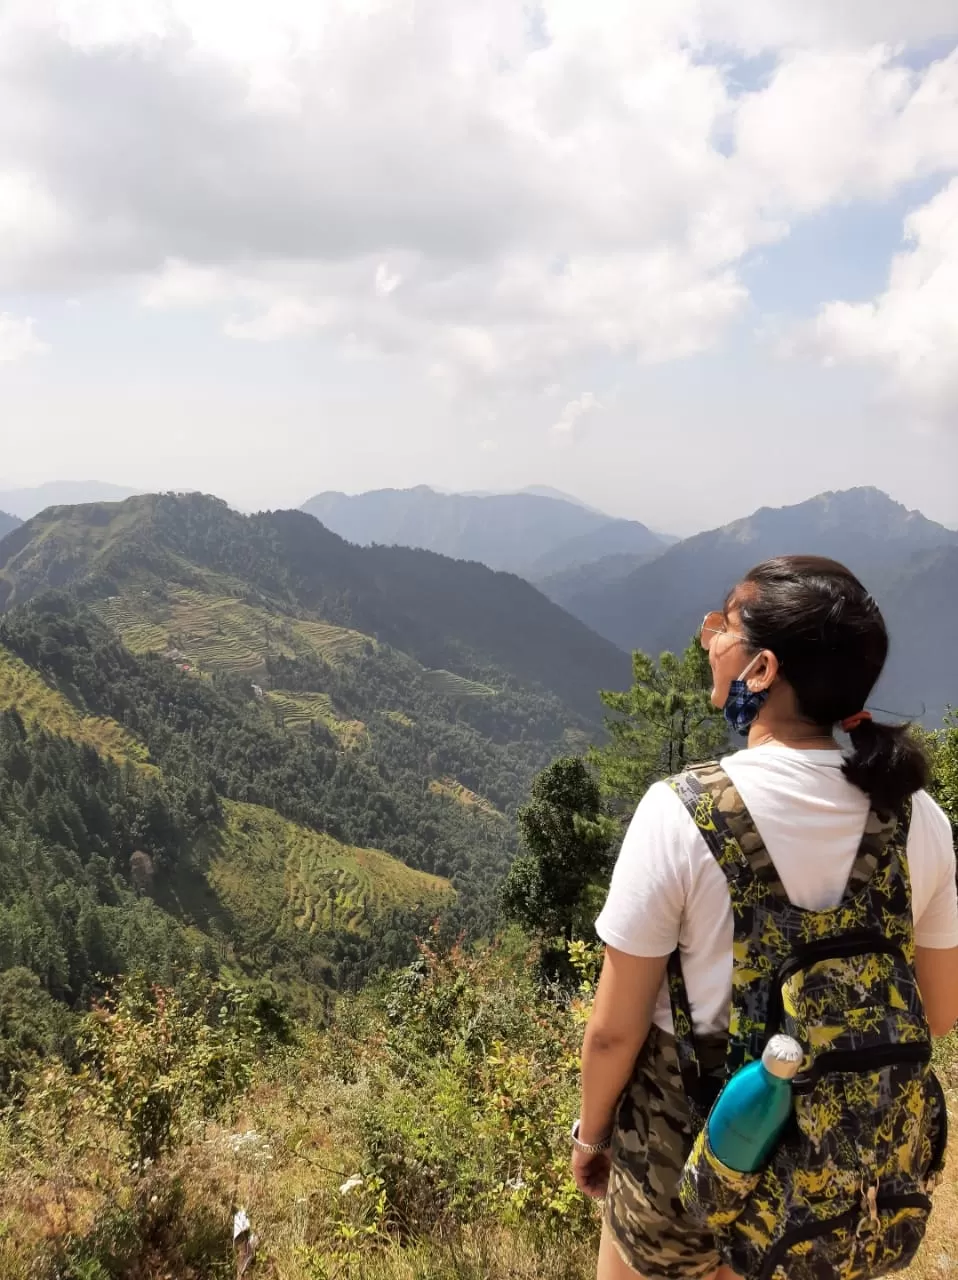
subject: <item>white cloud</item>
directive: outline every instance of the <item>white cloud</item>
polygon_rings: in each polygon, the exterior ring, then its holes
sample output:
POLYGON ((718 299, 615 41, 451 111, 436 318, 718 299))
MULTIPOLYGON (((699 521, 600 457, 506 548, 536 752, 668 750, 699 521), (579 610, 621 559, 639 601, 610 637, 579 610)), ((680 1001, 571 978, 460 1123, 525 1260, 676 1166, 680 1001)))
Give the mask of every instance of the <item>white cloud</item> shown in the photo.
POLYGON ((375 285, 376 292, 381 296, 388 296, 399 286, 403 277, 398 273, 391 274, 385 262, 380 262, 376 268, 375 285))
POLYGON ((756 249, 784 236, 795 219, 844 200, 882 198, 914 178, 958 171, 958 53, 915 71, 897 59, 897 46, 958 34, 953 0, 828 2, 824 0, 544 0, 534 11, 511 0, 328 0, 207 0, 62 0, 40 5, 14 0, 0 12, 0 289, 56 288, 75 296, 86 287, 133 281, 147 307, 208 307, 229 337, 262 342, 317 333, 353 352, 405 353, 444 387, 546 386, 573 377, 598 352, 658 363, 708 350, 748 306, 742 265, 756 249), (741 90, 737 56, 769 53, 771 77, 741 90))
POLYGON ((552 431, 560 436, 568 438, 572 436, 582 418, 601 408, 600 402, 593 392, 586 391, 565 405, 557 421, 553 424, 552 431))
POLYGON ((6 312, 0 312, 0 363, 16 363, 32 356, 44 354, 49 350, 48 346, 36 336, 33 318, 18 318, 6 312))
POLYGON ((272 342, 306 333, 322 326, 328 321, 329 312, 320 306, 310 304, 294 296, 275 300, 259 313, 245 319, 235 315, 226 320, 224 331, 228 336, 239 339, 263 342, 272 342))
POLYGON ((799 337, 798 348, 812 351, 829 364, 858 364, 874 366, 885 374, 889 390, 918 417, 934 420, 953 420, 958 411, 958 229, 958 178, 922 207, 910 213, 905 222, 906 248, 893 259, 886 290, 871 302, 855 303, 834 300, 822 308, 812 326, 799 337))
POLYGON ((792 216, 860 198, 883 198, 909 180, 958 168, 958 49, 919 74, 893 61, 889 48, 878 46, 863 50, 799 50, 783 60, 764 91, 745 97, 735 117, 736 161, 758 185, 766 209, 779 209, 792 216))

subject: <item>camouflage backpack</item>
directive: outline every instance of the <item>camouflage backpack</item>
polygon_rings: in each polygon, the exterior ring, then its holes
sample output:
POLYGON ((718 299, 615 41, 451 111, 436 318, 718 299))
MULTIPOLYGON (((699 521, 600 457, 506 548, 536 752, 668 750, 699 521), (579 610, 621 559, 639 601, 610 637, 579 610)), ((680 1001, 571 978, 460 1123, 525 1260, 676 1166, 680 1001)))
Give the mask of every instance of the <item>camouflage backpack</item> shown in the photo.
POLYGON ((907 1266, 921 1243, 944 1160, 947 1118, 944 1094, 930 1066, 931 1038, 914 972, 915 945, 906 845, 911 803, 897 815, 870 814, 843 898, 833 910, 808 911, 791 904, 745 805, 719 764, 700 765, 670 780, 727 878, 734 918, 733 990, 724 1078, 760 1055, 768 1038, 778 1030, 793 1036, 806 1053, 795 1083, 793 1115, 768 1165, 756 1174, 739 1174, 722 1165, 710 1150, 705 1129, 707 1085, 700 1069, 678 951, 669 969, 677 1053, 696 1137, 679 1190, 684 1207, 713 1232, 724 1261, 748 1280, 867 1280, 907 1266))

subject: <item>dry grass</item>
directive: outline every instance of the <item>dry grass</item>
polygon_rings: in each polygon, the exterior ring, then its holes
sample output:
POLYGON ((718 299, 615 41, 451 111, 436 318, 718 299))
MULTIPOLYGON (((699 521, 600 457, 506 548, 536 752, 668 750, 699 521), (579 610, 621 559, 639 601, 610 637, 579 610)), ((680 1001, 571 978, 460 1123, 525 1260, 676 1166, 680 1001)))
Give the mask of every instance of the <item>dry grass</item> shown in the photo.
POLYGON ((0 1131, 0 1280, 104 1280, 116 1274, 135 1280, 200 1280, 233 1276, 230 1230, 235 1207, 245 1207, 259 1242, 253 1276, 275 1280, 472 1280, 590 1280, 594 1273, 594 1240, 555 1240, 493 1226, 409 1241, 365 1227, 368 1221, 362 1188, 342 1193, 341 1186, 359 1170, 355 1119, 369 1099, 369 1083, 343 1084, 331 1078, 319 1044, 293 1056, 285 1067, 263 1079, 228 1122, 207 1125, 133 1186, 114 1133, 96 1120, 75 1115, 41 1159, 25 1153, 8 1128, 0 1131), (103 1258, 123 1258, 125 1247, 131 1254, 120 1270, 97 1269, 103 1258))
MULTIPOLYGON (((275 1280, 564 1280, 593 1280, 596 1232, 548 1238, 493 1224, 411 1241, 364 1229, 363 1188, 343 1192, 340 1187, 360 1169, 355 1126, 373 1087, 365 1078, 346 1085, 332 1077, 323 1042, 316 1040, 267 1073, 226 1123, 208 1124, 134 1188, 110 1128, 78 1111, 59 1134, 49 1133, 41 1156, 26 1148, 7 1126, 0 1127, 0 1280, 54 1280, 104 1280, 114 1274, 137 1280, 206 1280, 233 1275, 230 1229, 234 1208, 245 1207, 260 1241, 253 1276, 275 1280), (118 1257, 130 1239, 135 1241, 129 1266, 119 1271, 97 1270, 91 1260, 113 1247, 118 1257), (71 1250, 76 1269, 63 1265, 71 1250)), ((954 1168, 936 1194, 935 1214, 918 1262, 901 1276, 906 1280, 944 1280, 958 1274, 958 1169, 954 1168)), ((955 1101, 956 1069, 949 1065, 943 1072, 955 1101)))

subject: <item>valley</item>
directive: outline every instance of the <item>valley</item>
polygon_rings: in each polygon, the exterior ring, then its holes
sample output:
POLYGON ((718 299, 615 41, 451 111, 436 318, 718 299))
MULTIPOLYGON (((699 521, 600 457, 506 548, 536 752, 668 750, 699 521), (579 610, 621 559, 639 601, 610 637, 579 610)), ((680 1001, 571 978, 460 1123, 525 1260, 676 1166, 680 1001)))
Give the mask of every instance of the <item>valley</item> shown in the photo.
MULTIPOLYGON (((578 620, 520 576, 413 547, 350 544, 302 512, 243 515, 204 495, 151 495, 44 511, 9 530, 0 551, 0 1086, 27 1100, 11 1121, 29 1155, 28 1200, 8 1185, 8 1220, 19 1225, 15 1244, 0 1239, 0 1280, 7 1256, 84 1280, 87 1261, 118 1277, 151 1239, 182 1276, 200 1280, 189 1259, 226 1256, 219 1227, 206 1244, 197 1235, 206 1213, 239 1187, 280 1275, 326 1280, 329 1260, 347 1276, 416 1275, 449 1259, 424 1243, 437 1220, 478 1268, 525 1276, 546 1257, 571 1280, 586 1280, 591 1249, 569 1252, 569 1236, 591 1238, 591 1209, 572 1187, 562 1143, 577 1104, 579 1042, 599 953, 574 951, 582 985, 558 1002, 541 980, 542 946, 509 922, 499 891, 519 851, 517 820, 534 784, 557 758, 586 755, 613 791, 604 820, 619 830, 659 751, 641 738, 661 714, 712 753, 725 733, 707 704, 707 663, 696 645, 650 678, 649 723, 604 738, 599 688, 628 695, 631 637, 682 651, 703 595, 775 549, 804 545, 866 565, 899 644, 889 686, 894 696, 928 696, 926 723, 935 730, 953 693, 953 669, 943 658, 958 537, 877 495, 852 491, 641 552, 604 550, 622 532, 602 525, 571 540, 595 562, 539 551, 543 588, 581 614, 578 620), (123 1196, 137 1126, 102 1087, 125 1089, 127 1054, 140 1072, 146 1131, 161 1154, 123 1196), (325 1204, 314 1256, 303 1252, 285 1200, 288 1188, 325 1204), (66 1205, 73 1233, 37 1236, 33 1204, 66 1205), (633 734, 638 749, 613 765, 604 753, 633 734), (94 1158, 66 1097, 103 1146, 94 1158), (63 1136, 60 1174, 45 1134, 51 1125, 63 1136), (182 1087, 167 1123, 155 1099, 182 1087), (517 1174, 502 1177, 502 1140, 517 1174)), ((934 736, 941 800, 949 805, 955 728, 934 736)), ((592 883, 583 900, 593 914, 602 886, 592 883)), ((954 1079, 954 1050, 945 1047, 941 1070, 954 1079)))

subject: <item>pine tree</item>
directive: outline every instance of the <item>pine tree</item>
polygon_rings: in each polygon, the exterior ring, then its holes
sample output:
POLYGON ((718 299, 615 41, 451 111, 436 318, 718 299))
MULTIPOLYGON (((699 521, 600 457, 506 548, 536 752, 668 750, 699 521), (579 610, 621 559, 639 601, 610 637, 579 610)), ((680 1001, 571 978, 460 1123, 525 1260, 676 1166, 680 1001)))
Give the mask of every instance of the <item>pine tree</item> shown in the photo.
POLYGON ((516 858, 500 892, 504 912, 539 936, 572 938, 576 932, 592 923, 588 891, 608 873, 616 826, 602 811, 599 785, 580 757, 561 757, 537 776, 533 784, 530 803, 518 811, 518 824, 525 851, 516 858))
POLYGON ((665 651, 656 662, 640 650, 633 653, 633 687, 625 692, 601 691, 602 702, 613 714, 604 720, 611 742, 590 752, 589 761, 598 771, 603 792, 633 807, 653 782, 683 770, 690 764, 719 754, 728 746, 728 730, 721 712, 711 705, 712 678, 707 654, 695 639, 680 656, 665 651))

